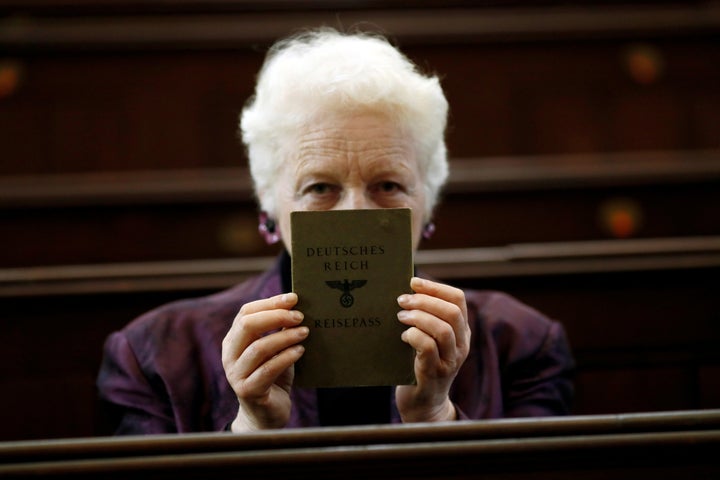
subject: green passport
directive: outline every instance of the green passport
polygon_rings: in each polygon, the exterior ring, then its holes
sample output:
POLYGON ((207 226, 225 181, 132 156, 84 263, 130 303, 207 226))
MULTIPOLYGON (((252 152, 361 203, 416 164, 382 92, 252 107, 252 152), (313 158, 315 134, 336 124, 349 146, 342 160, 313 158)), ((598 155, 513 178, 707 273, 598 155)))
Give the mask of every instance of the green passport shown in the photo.
POLYGON ((305 353, 295 366, 295 385, 307 387, 372 386, 414 384, 414 350, 401 340, 401 333, 407 327, 399 322, 397 297, 403 293, 411 293, 409 285, 413 270, 410 208, 397 209, 382 209, 291 212, 292 244, 292 288, 299 298, 297 308, 305 315, 304 324, 311 329, 305 345, 305 353))

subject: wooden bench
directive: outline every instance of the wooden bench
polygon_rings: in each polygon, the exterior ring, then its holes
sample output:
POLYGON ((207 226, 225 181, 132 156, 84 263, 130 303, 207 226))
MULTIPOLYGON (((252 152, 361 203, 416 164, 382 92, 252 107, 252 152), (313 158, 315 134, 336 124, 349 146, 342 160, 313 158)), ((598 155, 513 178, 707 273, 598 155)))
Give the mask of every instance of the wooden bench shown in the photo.
POLYGON ((720 410, 699 412, 668 412, 648 414, 463 422, 459 423, 280 430, 238 435, 225 433, 149 436, 0 443, 0 478, 125 478, 132 476, 181 479, 248 478, 271 478, 356 479, 477 478, 504 479, 571 478, 664 479, 715 478, 720 472, 716 456, 720 441, 720 410))

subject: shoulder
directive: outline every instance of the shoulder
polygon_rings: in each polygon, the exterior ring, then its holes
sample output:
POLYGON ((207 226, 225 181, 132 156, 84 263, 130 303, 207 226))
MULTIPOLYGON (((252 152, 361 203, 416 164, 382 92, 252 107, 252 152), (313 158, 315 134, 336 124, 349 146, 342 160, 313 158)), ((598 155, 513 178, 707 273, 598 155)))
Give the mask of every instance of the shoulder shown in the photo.
POLYGON ((574 361, 562 324, 507 294, 494 291, 466 291, 468 310, 473 335, 474 355, 485 360, 491 365, 490 375, 498 375, 498 390, 502 396, 502 415, 508 417, 568 414, 573 394, 572 381, 574 361))
POLYGON ((496 346, 501 357, 508 361, 516 360, 540 354, 544 350, 565 342, 565 335, 561 324, 532 307, 505 293, 496 291, 480 291, 466 290, 465 293, 474 333, 483 336, 490 336, 492 341, 496 346))
POLYGON ((535 329, 548 327, 552 321, 544 314, 507 293, 490 290, 481 291, 471 290, 464 290, 469 310, 475 311, 494 326, 502 327, 504 326, 521 328, 528 327, 535 329))

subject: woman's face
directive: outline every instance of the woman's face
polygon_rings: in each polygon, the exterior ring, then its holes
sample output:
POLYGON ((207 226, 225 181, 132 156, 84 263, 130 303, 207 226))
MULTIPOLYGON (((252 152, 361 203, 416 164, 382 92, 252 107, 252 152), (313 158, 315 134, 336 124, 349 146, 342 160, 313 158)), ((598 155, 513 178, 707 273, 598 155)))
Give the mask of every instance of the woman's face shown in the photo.
POLYGON ((291 244, 290 215, 291 211, 393 208, 407 207, 412 209, 413 248, 417 248, 421 235, 423 224, 427 217, 425 209, 425 192, 418 166, 415 149, 408 136, 385 117, 374 115, 362 115, 350 118, 332 118, 316 124, 300 133, 285 149, 287 157, 279 174, 275 192, 278 222, 283 241, 288 251, 291 244))

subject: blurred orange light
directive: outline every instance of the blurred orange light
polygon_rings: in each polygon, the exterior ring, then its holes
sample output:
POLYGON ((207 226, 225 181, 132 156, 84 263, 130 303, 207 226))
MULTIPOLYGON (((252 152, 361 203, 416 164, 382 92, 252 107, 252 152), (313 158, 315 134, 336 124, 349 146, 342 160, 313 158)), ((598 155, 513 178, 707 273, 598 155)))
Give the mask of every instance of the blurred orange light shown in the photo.
POLYGON ((628 198, 612 198, 602 203, 600 207, 599 216, 600 223, 604 230, 614 238, 628 238, 636 235, 642 226, 643 214, 641 206, 635 200, 628 198))
POLYGON ((20 84, 21 72, 20 66, 13 62, 6 62, 4 63, 0 62, 0 98, 5 98, 11 96, 18 88, 20 84))

